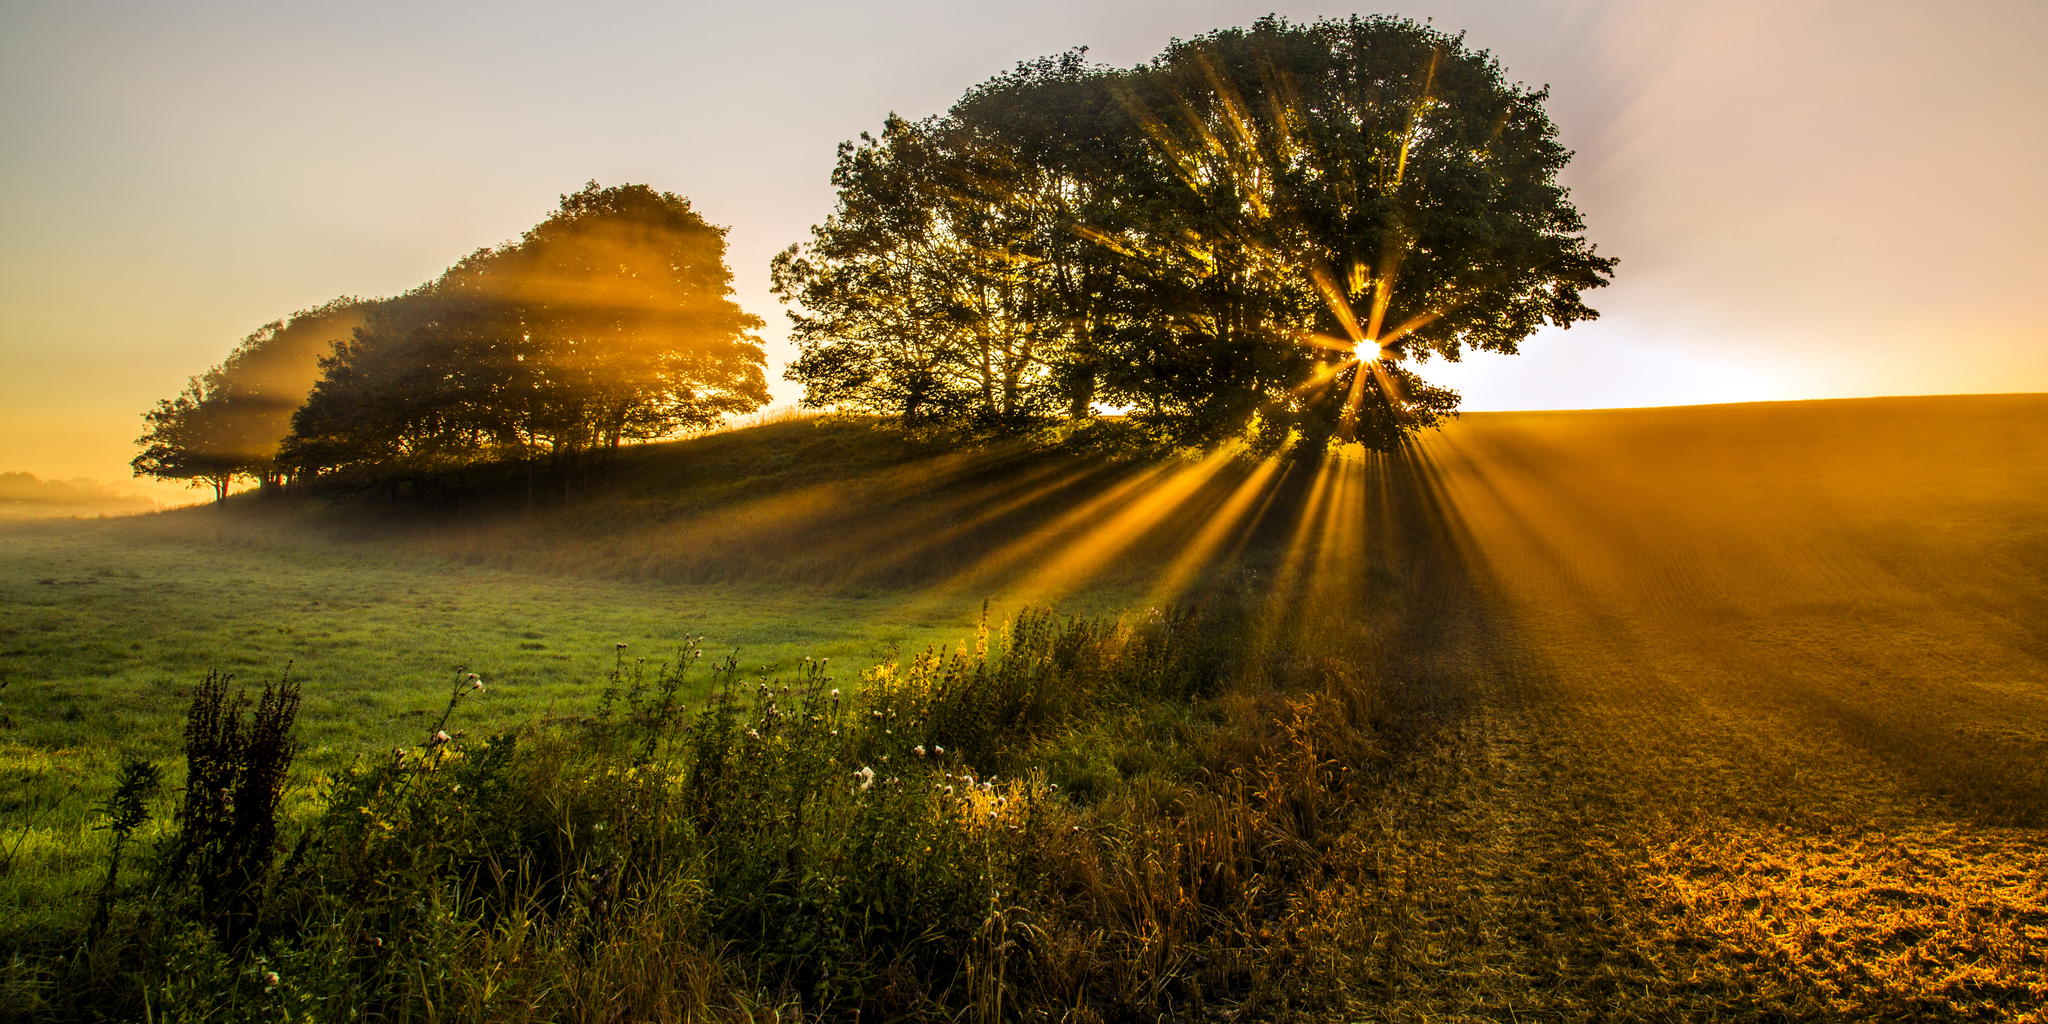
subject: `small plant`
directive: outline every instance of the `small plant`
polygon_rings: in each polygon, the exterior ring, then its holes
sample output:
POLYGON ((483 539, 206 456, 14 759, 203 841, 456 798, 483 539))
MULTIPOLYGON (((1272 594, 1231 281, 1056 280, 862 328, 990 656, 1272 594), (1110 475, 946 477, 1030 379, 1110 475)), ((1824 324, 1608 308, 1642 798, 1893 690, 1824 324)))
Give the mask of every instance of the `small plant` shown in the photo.
POLYGON ((458 705, 466 697, 483 693, 486 685, 478 673, 457 668, 456 676, 448 701, 440 717, 428 732, 423 745, 434 751, 436 761, 440 758, 446 747, 452 743, 453 737, 446 730, 458 705))
POLYGON ((298 687, 288 674, 266 685, 246 721, 242 710, 249 700, 240 690, 230 696, 231 677, 212 671, 194 693, 187 715, 185 734, 187 780, 176 816, 177 829, 164 864, 169 879, 193 884, 201 912, 227 944, 239 945, 252 927, 263 883, 276 852, 278 831, 277 812, 297 746, 293 733, 300 700, 298 687))
POLYGON ((161 772, 154 763, 130 756, 124 760, 116 775, 115 788, 98 809, 102 820, 94 827, 109 831, 113 838, 109 853, 107 874, 98 894, 92 928, 94 935, 103 931, 108 921, 124 849, 136 829, 147 822, 150 816, 149 803, 161 787, 161 772))

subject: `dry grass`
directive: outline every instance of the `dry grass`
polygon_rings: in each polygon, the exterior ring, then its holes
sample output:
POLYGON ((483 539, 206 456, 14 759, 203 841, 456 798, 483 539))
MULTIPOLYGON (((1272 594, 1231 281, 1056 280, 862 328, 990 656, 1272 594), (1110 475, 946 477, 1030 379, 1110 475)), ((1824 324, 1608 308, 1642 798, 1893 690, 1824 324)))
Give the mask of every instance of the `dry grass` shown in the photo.
POLYGON ((2038 1020, 2048 1000, 2048 744, 2048 398, 2016 396, 1468 417, 1429 446, 1448 521, 1445 565, 1469 568, 1472 587, 1439 622, 1436 669, 1471 697, 1397 774, 1382 826, 1360 837, 1362 852, 1392 865, 1390 1018, 1538 1017, 2038 1020))

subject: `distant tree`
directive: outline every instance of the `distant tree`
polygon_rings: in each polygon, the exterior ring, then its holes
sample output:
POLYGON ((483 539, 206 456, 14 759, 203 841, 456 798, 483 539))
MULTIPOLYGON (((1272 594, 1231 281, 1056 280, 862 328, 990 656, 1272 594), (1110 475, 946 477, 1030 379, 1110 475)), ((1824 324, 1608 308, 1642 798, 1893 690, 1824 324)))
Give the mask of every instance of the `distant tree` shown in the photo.
POLYGON ((379 305, 322 366, 322 376, 294 420, 286 458, 295 465, 317 469, 359 469, 381 474, 434 472, 482 461, 521 460, 566 478, 608 459, 626 441, 669 436, 766 403, 765 357, 753 332, 761 322, 733 303, 722 229, 707 225, 683 198, 638 185, 602 188, 592 182, 515 243, 474 253, 427 286, 379 305))
POLYGON ((518 326, 512 361, 491 364, 506 369, 518 427, 528 443, 544 443, 551 452, 615 452, 623 441, 652 439, 711 425, 727 415, 754 410, 767 401, 764 354, 754 334, 762 322, 734 304, 723 229, 709 226, 683 198, 638 185, 603 189, 594 183, 563 199, 560 210, 481 268, 477 288, 518 326))
POLYGON ((259 328, 238 345, 221 365, 221 415, 235 420, 231 433, 243 440, 239 454, 245 473, 268 486, 280 485, 290 476, 290 467, 279 462, 280 447, 291 432, 291 418, 304 403, 321 374, 321 362, 365 323, 376 302, 343 296, 259 328))
POLYGON ((245 472, 233 453, 234 440, 224 435, 221 422, 207 411, 218 406, 209 404, 215 384, 213 373, 192 378, 176 397, 159 401, 156 406, 144 415, 145 433, 136 440, 141 450, 131 462, 135 475, 211 486, 216 502, 224 500, 233 482, 245 472))
POLYGON ((137 441, 142 450, 132 464, 137 475, 211 485, 217 500, 223 500, 235 480, 247 477, 271 486, 284 482, 289 470, 277 459, 295 411, 303 404, 320 370, 320 361, 363 320, 370 303, 344 297, 263 326, 243 340, 222 363, 191 379, 177 397, 162 401, 145 416, 146 433, 137 441))

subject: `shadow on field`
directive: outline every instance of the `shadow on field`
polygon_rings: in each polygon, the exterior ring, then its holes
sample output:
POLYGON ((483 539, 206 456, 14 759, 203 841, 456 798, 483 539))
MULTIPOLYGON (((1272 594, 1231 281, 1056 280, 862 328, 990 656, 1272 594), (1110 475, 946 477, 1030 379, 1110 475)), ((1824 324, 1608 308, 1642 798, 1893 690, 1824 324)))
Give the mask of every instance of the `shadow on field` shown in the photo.
POLYGON ((1508 679, 1614 721, 1640 719, 1676 746, 1748 749, 1773 736, 1767 776, 1811 768, 1836 776, 1849 764, 1978 819, 2037 827, 2048 820, 2048 614, 2047 401, 2035 395, 1587 413, 1474 415, 1395 456, 1337 453, 1316 462, 1281 462, 1221 454, 1151 462, 1006 442, 959 449, 850 417, 790 421, 624 453, 613 477, 577 500, 529 511, 514 493, 439 512, 347 504, 279 524, 252 499, 245 510, 190 509, 125 529, 232 533, 237 544, 303 545, 305 528, 436 558, 535 572, 684 584, 763 582, 894 601, 951 618, 987 599, 998 612, 1028 604, 1167 605, 1222 586, 1254 590, 1268 608, 1262 636, 1292 650, 1364 659, 1389 679, 1434 678, 1412 700, 1445 700, 1475 679, 1508 679))
POLYGON ((2038 396, 1987 396, 1573 414, 1504 414, 1457 427, 1431 443, 1476 560, 1483 562, 1518 635, 1516 658, 1554 676, 1565 700, 1641 730, 1663 730, 1678 749, 1719 745, 1718 757, 1747 750, 1755 774, 1847 780, 1896 802, 1933 801, 1965 819, 2038 828, 2048 821, 2048 671, 2038 632, 2048 600, 2048 562, 2041 558, 2048 493, 2048 400, 2038 396))

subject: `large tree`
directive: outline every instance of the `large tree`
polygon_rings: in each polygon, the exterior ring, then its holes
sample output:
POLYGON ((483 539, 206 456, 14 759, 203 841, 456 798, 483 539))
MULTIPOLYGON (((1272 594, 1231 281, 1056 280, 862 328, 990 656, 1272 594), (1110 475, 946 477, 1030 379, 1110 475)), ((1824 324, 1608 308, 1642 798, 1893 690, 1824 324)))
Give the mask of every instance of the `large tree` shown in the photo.
POLYGON ((1580 295, 1608 280, 1614 261, 1596 255, 1557 175, 1567 160, 1539 91, 1508 83, 1497 61, 1455 37, 1401 18, 1353 18, 1302 25, 1271 17, 1176 44, 1149 64, 1126 71, 1087 67, 1077 53, 1028 64, 974 89, 947 116, 912 125, 893 119, 882 137, 842 149, 839 211, 777 262, 778 290, 803 308, 793 315, 804 354, 790 370, 814 404, 848 404, 907 413, 893 354, 914 348, 921 374, 945 382, 959 376, 958 403, 987 414, 1011 412, 993 383, 1038 382, 1071 417, 1108 405, 1157 422, 1185 441, 1213 441, 1253 428, 1265 442, 1319 448, 1334 437, 1385 449, 1456 408, 1457 395, 1422 382, 1411 365, 1476 350, 1510 353, 1537 328, 1593 318, 1580 295))
POLYGON ((806 385, 806 402, 901 414, 909 419, 946 418, 1017 424, 1064 409, 1076 416, 1092 411, 1100 358, 1096 346, 1111 314, 1100 275, 1110 268, 1105 251, 1082 230, 1090 223, 1113 220, 1112 164, 1129 147, 1111 137, 1126 124, 1102 75, 1075 52, 1024 64, 973 89, 948 115, 915 123, 891 116, 879 133, 842 146, 832 180, 839 189, 839 205, 807 242, 778 255, 772 269, 777 293, 801 308, 790 315, 801 352, 788 374, 806 385))
POLYGON ((770 269, 776 294, 803 307, 790 315, 800 354, 787 373, 806 384, 806 405, 852 408, 900 416, 906 420, 955 419, 988 409, 979 403, 973 337, 989 335, 967 298, 975 288, 979 256, 947 217, 959 204, 951 192, 964 178, 937 122, 914 123, 891 115, 880 131, 841 145, 832 180, 839 190, 838 207, 826 223, 813 229, 811 242, 779 253, 770 269))
POLYGON ((1134 107, 1151 128, 1155 150, 1174 171, 1191 208, 1208 216, 1191 234, 1234 244, 1274 263, 1295 285, 1261 326, 1280 347, 1292 336, 1310 371, 1268 401, 1268 414, 1291 418, 1306 435, 1355 437, 1381 449, 1455 406, 1456 395, 1423 385, 1404 364, 1476 350, 1510 353, 1541 325, 1566 325, 1596 316, 1580 297, 1609 278, 1614 261, 1595 255, 1579 215, 1555 177, 1569 159, 1543 106, 1545 91, 1509 84, 1494 57, 1463 47, 1462 39, 1400 18, 1353 18, 1301 26, 1273 18, 1177 44, 1156 60, 1134 107))

